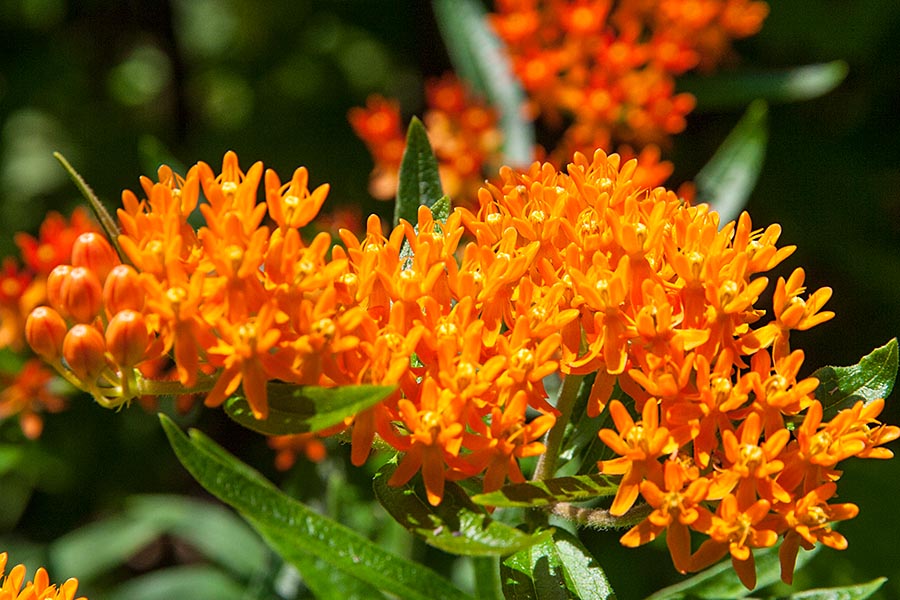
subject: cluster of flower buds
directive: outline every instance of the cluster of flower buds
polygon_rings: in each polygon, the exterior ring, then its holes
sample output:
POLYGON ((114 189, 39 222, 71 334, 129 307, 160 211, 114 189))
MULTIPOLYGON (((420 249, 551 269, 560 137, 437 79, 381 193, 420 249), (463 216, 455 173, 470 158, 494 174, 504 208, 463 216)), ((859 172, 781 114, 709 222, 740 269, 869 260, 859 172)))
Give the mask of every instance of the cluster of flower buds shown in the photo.
POLYGON ((51 271, 47 279, 47 298, 49 306, 40 306, 31 311, 26 321, 25 332, 27 341, 36 354, 52 365, 71 382, 90 393, 103 405, 113 407, 132 398, 139 392, 134 367, 148 358, 151 338, 143 313, 144 296, 137 271, 131 266, 122 264, 115 250, 103 235, 93 232, 80 234, 72 246, 70 264, 60 264, 51 271))

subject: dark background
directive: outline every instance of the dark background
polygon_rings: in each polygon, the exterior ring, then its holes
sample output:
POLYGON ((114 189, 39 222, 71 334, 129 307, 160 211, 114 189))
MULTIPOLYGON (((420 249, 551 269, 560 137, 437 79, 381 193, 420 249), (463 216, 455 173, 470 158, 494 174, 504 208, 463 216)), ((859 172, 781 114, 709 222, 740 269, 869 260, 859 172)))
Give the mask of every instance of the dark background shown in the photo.
MULTIPOLYGON (((16 253, 10 234, 19 230, 34 231, 48 209, 68 213, 81 199, 50 154, 59 149, 111 207, 123 188, 137 189, 139 174, 152 175, 161 157, 187 166, 201 159, 217 168, 226 149, 236 150, 245 168, 258 159, 287 177, 300 164, 309 167, 311 186, 330 181, 333 189, 326 207, 347 206, 390 214, 390 206, 372 201, 366 190, 371 160, 346 123, 346 112, 374 91, 399 98, 408 115, 422 109, 422 76, 439 74, 448 64, 426 3, 394 0, 268 1, 233 0, 133 1, 0 0, 0 256, 16 253)), ((806 375, 822 364, 848 365, 900 333, 900 5, 895 0, 795 0, 775 3, 760 35, 737 44, 744 68, 778 68, 841 59, 849 64, 849 76, 839 88, 820 99, 770 106, 770 142, 763 171, 748 208, 758 228, 776 222, 784 227, 781 243, 799 246, 778 274, 803 265, 809 289, 832 286, 835 320, 791 339, 806 351, 806 375)), ((114 415, 79 397, 68 412, 48 417, 44 439, 29 446, 29 472, 0 479, 0 548, 42 544, 117 509, 125 496, 137 492, 193 492, 197 489, 174 460, 154 417, 137 406, 114 415)), ((859 503, 861 515, 840 529, 851 541, 847 552, 823 550, 798 580, 799 585, 836 585, 890 576, 881 598, 900 598, 900 572, 895 557, 900 467, 899 461, 849 462, 839 488, 841 501, 859 503)), ((605 567, 620 598, 640 597, 679 579, 658 545, 631 551, 618 547, 615 535, 587 534, 583 537, 605 567)), ((697 112, 689 116, 687 131, 675 139, 673 186, 695 175, 741 115, 735 112, 697 112)), ((217 411, 202 411, 187 418, 273 476, 270 453, 259 439, 228 425, 217 411)), ((0 426, 2 442, 18 442, 15 423, 0 426)), ((891 399, 883 419, 900 425, 900 410, 891 399)))

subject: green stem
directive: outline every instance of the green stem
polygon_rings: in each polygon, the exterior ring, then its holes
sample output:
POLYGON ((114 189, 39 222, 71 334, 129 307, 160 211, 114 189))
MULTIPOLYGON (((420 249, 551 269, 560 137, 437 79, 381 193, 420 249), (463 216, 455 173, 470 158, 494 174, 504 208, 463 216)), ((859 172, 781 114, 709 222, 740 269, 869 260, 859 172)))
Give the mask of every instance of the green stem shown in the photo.
POLYGON ((545 440, 545 451, 539 458, 532 480, 540 481, 552 478, 555 474, 557 461, 565 430, 570 420, 571 415, 584 375, 570 375, 564 378, 561 386, 556 405, 557 409, 560 413, 554 425, 546 435, 545 440))
POLYGON ((209 392, 214 386, 218 378, 209 376, 198 377, 198 382, 193 386, 186 387, 178 381, 163 381, 147 379, 138 380, 136 387, 137 395, 151 395, 155 396, 168 395, 176 395, 209 392))
POLYGON ((643 503, 636 505, 620 516, 614 516, 606 509, 585 508, 576 506, 567 502, 560 502, 546 508, 553 514, 579 525, 601 530, 629 528, 644 520, 652 511, 652 507, 643 503))

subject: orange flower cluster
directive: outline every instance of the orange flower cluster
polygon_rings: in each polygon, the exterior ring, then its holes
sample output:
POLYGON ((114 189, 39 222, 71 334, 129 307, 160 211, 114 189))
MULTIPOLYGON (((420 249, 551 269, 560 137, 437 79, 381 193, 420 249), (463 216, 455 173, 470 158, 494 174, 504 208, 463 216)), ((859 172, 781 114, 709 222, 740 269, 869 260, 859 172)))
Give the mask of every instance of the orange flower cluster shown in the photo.
MULTIPOLYGON (((747 214, 723 226, 707 205, 692 206, 665 188, 646 189, 634 182, 637 163, 598 151, 590 159, 578 153, 564 174, 548 163, 536 163, 523 174, 501 168, 500 183, 479 189, 477 211, 457 207, 443 222, 421 206, 416 225, 403 221, 387 235, 378 216, 370 216, 362 239, 344 229, 335 248, 326 232, 305 243, 298 230, 316 218, 329 186, 308 190, 308 173, 301 167, 286 184, 259 163, 242 172, 233 153, 226 154, 219 176, 200 162, 182 178, 161 167, 158 182, 142 179, 145 201, 124 191, 119 245, 133 266, 118 264, 113 251, 95 239, 90 251, 72 252, 73 265, 55 268, 49 280, 51 307, 35 308, 26 326, 33 349, 110 407, 159 388, 140 369, 167 353, 174 357, 181 388, 208 391, 206 405, 217 406, 241 387, 257 419, 267 418, 267 380, 326 386, 358 384, 397 385, 394 395, 348 420, 354 464, 365 462, 376 435, 404 454, 390 482, 399 486, 421 471, 430 503, 440 503, 446 481, 482 475, 485 491, 523 478, 517 459, 543 453, 542 435, 552 428, 559 413, 549 402, 543 380, 554 372, 573 379, 596 372, 587 405, 591 417, 608 407, 616 427, 598 435, 620 458, 600 462, 601 472, 624 476, 609 512, 624 515, 640 495, 656 510, 623 538, 627 545, 643 544, 665 531, 678 570, 696 570, 729 553, 748 588, 755 580, 751 547, 772 546, 780 535, 786 580, 798 548, 820 542, 839 548, 847 543, 828 523, 856 515, 852 505, 826 503, 835 494, 836 463, 851 456, 882 458, 891 454, 879 446, 900 436, 900 429, 877 422, 883 400, 845 410, 825 421, 823 406, 812 397, 818 381, 798 378, 804 353, 790 348, 790 331, 808 329, 834 316, 821 310, 831 293, 827 287, 806 295, 802 268, 776 283, 771 321, 755 305, 769 283, 764 276, 792 253, 793 247, 778 248, 779 226, 755 231, 747 214), (615 382, 635 401, 638 421, 611 395, 615 382), (691 530, 710 538, 691 554, 691 530), (187 218, 198 209, 206 223, 196 231, 187 218), (255 200, 264 178, 265 203, 255 200), (787 422, 802 422, 791 434, 787 422)), ((287 451, 293 440, 274 443, 287 451)))
MULTIPOLYGON (((94 231, 95 227, 84 210, 79 208, 74 211, 69 221, 56 212, 49 213, 41 225, 37 238, 24 233, 17 234, 14 239, 20 251, 21 261, 11 257, 4 258, 0 275, 0 349, 7 348, 18 354, 23 353, 27 347, 25 340, 26 318, 32 309, 47 302, 47 277, 54 268, 67 260, 75 240, 82 234, 94 231)), ((0 372, 0 420, 17 415, 23 432, 30 440, 40 436, 43 426, 40 412, 55 412, 64 408, 64 400, 53 389, 53 373, 39 360, 24 358, 24 364, 14 373, 0 372)))
MULTIPOLYGON (((77 579, 71 578, 58 587, 54 584, 50 584, 48 574, 44 568, 39 568, 35 573, 34 580, 25 583, 26 569, 24 565, 17 565, 6 575, 5 571, 8 557, 5 551, 0 556, 0 600, 75 600, 78 584, 77 579)), ((87 600, 83 596, 77 600, 87 600)))
MULTIPOLYGON (((455 76, 449 74, 426 83, 426 108, 423 117, 438 164, 443 190, 452 197, 462 199, 473 198, 484 179, 484 173, 499 167, 502 138, 497 126, 497 116, 480 99, 473 97, 455 76)), ((369 97, 365 108, 354 108, 349 111, 348 118, 355 132, 365 143, 373 157, 375 166, 370 178, 370 192, 376 199, 389 200, 396 196, 399 169, 406 142, 398 102, 374 95, 369 97)))
POLYGON ((532 109, 546 126, 561 133, 562 141, 550 156, 557 165, 575 152, 625 143, 640 147, 665 142, 668 136, 684 130, 685 116, 693 109, 694 101, 689 94, 675 94, 674 77, 696 67, 709 72, 729 53, 731 40, 756 34, 768 12, 767 3, 754 0, 621 0, 498 0, 490 21, 511 55, 513 68, 530 98, 532 109))

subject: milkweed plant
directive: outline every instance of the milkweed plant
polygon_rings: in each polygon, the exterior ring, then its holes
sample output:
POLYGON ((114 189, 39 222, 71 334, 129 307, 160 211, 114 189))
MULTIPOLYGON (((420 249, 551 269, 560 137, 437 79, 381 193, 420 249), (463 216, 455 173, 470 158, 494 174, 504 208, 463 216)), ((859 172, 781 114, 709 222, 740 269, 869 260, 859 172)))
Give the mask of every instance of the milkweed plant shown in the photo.
MULTIPOLYGON (((663 157, 696 103, 693 94, 674 91, 677 77, 711 78, 721 62, 735 58, 730 41, 757 33, 769 10, 760 0, 542 1, 498 0, 489 14, 474 1, 436 0, 434 8, 456 71, 427 83, 425 113, 405 124, 398 101, 374 94, 347 119, 372 154, 371 194, 394 203, 392 221, 371 214, 359 230, 310 233, 331 191, 303 167, 284 175, 228 152, 214 166, 200 161, 181 174, 164 165, 109 210, 61 155, 57 155, 94 213, 48 214, 38 236, 16 234, 20 256, 3 260, 0 344, 23 356, 18 372, 4 375, 0 416, 17 417, 27 438, 40 437, 43 413, 66 408, 63 380, 113 411, 173 395, 182 411, 200 403, 269 438, 279 467, 324 458, 329 437, 350 445, 349 460, 356 468, 375 460, 374 495, 390 517, 424 543, 472 562, 472 581, 462 584, 394 552, 289 496, 198 430, 183 431, 168 415, 159 417, 175 455, 201 486, 238 512, 316 597, 481 598, 614 598, 602 555, 578 539, 581 528, 615 529, 626 548, 663 541, 675 571, 689 576, 652 598, 740 597, 777 579, 788 585, 814 549, 838 552, 849 544, 836 525, 860 512, 841 480, 841 464, 850 458, 887 459, 900 428, 878 420, 897 374, 897 342, 893 339, 850 367, 822 367, 805 377, 804 353, 791 336, 831 320, 829 287, 807 290, 803 266, 789 265, 794 246, 780 244, 781 226, 756 224, 740 208, 753 186, 765 141, 765 101, 757 99, 694 182, 672 190, 664 186, 673 166, 663 157)), ((53 586, 43 568, 29 582, 21 564, 3 575, 0 599, 74 599, 78 581, 53 586)), ((843 78, 843 64, 818 65, 822 89, 782 88, 772 73, 769 95, 794 94, 796 100, 826 92, 843 78)), ((882 580, 804 594, 803 598, 869 597, 882 580)))

